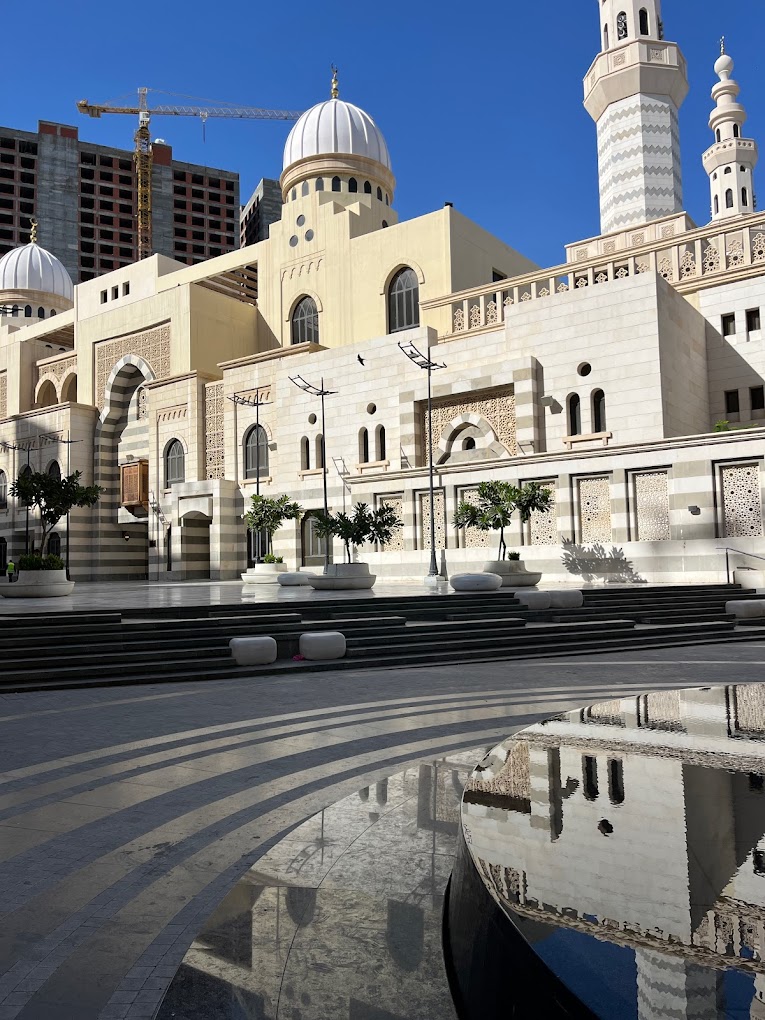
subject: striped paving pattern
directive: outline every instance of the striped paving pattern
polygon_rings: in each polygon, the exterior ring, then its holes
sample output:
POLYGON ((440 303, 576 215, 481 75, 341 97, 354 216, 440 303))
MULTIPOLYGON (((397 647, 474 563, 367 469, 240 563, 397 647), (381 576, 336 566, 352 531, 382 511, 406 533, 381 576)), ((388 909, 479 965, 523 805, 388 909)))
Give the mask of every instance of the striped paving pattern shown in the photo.
POLYGON ((750 680, 765 676, 765 653, 760 645, 654 650, 615 661, 613 656, 582 660, 312 674, 289 678, 123 689, 0 696, 0 742, 3 772, 0 776, 0 1020, 101 1020, 151 1018, 181 959, 211 911, 246 869, 291 828, 327 805, 421 758, 490 743, 542 716, 603 697, 713 681, 735 655, 750 680))

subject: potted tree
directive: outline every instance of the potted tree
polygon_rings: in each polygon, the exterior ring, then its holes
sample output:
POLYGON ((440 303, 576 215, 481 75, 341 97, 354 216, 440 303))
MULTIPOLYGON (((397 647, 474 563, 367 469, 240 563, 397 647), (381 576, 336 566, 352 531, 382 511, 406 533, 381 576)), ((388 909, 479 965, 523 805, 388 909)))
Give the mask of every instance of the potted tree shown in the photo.
POLYGON ((251 497, 251 505, 244 517, 248 530, 267 534, 267 549, 261 560, 240 576, 245 583, 276 583, 279 574, 284 571, 283 558, 275 556, 273 552, 273 536, 283 525, 285 521, 299 519, 303 512, 302 507, 296 502, 291 501, 287 495, 266 497, 256 494, 251 497))
POLYGON ((31 472, 20 476, 10 489, 11 494, 31 511, 38 510, 42 534, 39 551, 20 556, 18 564, 18 579, 15 583, 0 587, 0 593, 5 597, 52 597, 69 595, 73 590, 75 582, 68 580, 64 562, 60 557, 47 554, 48 541, 57 523, 75 507, 94 507, 104 490, 98 485, 83 486, 78 483, 82 473, 78 471, 61 479, 47 473, 31 472))
POLYGON ((354 504, 352 513, 325 514, 317 511, 315 528, 316 534, 328 541, 336 537, 344 543, 345 561, 340 564, 329 565, 323 574, 309 578, 309 582, 315 589, 324 590, 372 589, 377 577, 370 573, 368 564, 361 562, 353 562, 353 555, 359 546, 372 542, 383 544, 389 543, 395 530, 403 525, 392 506, 382 503, 373 511, 364 503, 354 504))
POLYGON ((552 502, 552 492, 535 481, 520 487, 501 481, 479 482, 477 503, 461 502, 454 516, 454 526, 459 527, 474 527, 482 531, 499 530, 498 560, 484 562, 483 571, 500 575, 504 586, 519 587, 538 584, 542 573, 528 572, 518 552, 508 552, 503 532, 510 523, 513 514, 517 509, 523 524, 529 520, 533 512, 549 512, 552 502))

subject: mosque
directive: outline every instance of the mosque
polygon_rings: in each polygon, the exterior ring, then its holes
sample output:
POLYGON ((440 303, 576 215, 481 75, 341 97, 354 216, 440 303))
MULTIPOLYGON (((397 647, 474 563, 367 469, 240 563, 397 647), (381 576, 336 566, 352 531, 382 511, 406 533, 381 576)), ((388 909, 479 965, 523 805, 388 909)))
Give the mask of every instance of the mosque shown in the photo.
POLYGON ((753 567, 764 553, 761 467, 765 434, 765 364, 761 316, 765 300, 765 213, 756 212, 754 179, 758 145, 746 136, 731 57, 722 53, 715 65, 710 146, 701 158, 710 183, 710 221, 697 227, 684 211, 677 112, 688 91, 686 64, 678 44, 665 40, 659 0, 599 0, 601 48, 584 79, 585 106, 597 125, 601 234, 566 245, 566 262, 541 269, 449 206, 402 223, 396 215, 393 164, 385 140, 371 116, 333 92, 296 122, 284 146, 283 213, 266 240, 189 267, 159 254, 74 287, 60 261, 33 241, 0 259, 0 557, 17 556, 36 538, 36 520, 8 492, 20 471, 80 472, 107 491, 97 508, 61 521, 52 542, 69 560, 74 579, 233 579, 253 561, 254 549, 241 518, 253 493, 291 495, 306 511, 276 535, 275 549, 290 567, 321 565, 324 551, 312 528, 326 482, 329 506, 337 510, 359 501, 394 504, 404 524, 388 546, 362 552, 383 578, 421 578, 427 571, 431 517, 428 450, 433 448, 435 538, 442 572, 479 568, 494 537, 453 527, 453 510, 486 479, 545 483, 555 494, 554 512, 512 526, 508 544, 547 579, 604 578, 694 582, 725 579, 725 545, 753 567), (405 355, 412 345, 440 366, 432 373, 432 444, 426 414, 428 375, 405 355))

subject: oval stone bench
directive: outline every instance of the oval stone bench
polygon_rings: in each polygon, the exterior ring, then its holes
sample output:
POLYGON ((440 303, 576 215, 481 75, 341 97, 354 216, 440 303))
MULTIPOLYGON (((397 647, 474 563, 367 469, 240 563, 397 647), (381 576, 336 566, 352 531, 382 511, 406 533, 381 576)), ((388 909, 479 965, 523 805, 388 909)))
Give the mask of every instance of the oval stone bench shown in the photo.
POLYGON ((280 573, 277 577, 278 584, 281 586, 307 586, 311 584, 311 579, 314 575, 304 572, 297 571, 295 572, 288 572, 280 573))
POLYGON ((498 589, 502 586, 502 576, 492 573, 463 573, 454 575, 449 578, 449 583, 455 591, 468 591, 473 592, 490 591, 494 591, 498 589))
POLYGON ((551 593, 543 591, 520 591, 515 593, 515 598, 523 605, 529 609, 538 610, 547 609, 551 607, 551 593))
POLYGON ((306 660, 327 660, 343 658, 346 653, 346 638, 341 632, 331 631, 318 631, 314 632, 307 632, 300 635, 299 644, 299 652, 306 660))
POLYGON ((578 608, 583 605, 583 593, 579 590, 553 590, 546 593, 550 595, 550 604, 551 608, 561 609, 578 608))
POLYGON ((765 617, 765 599, 743 599, 741 600, 733 600, 725 602, 725 609, 726 613, 731 614, 738 618, 746 619, 759 618, 765 617))
POLYGON ((275 661, 277 657, 277 641, 271 636, 253 636, 251 637, 238 637, 230 639, 229 646, 231 653, 237 664, 241 666, 269 664, 275 661))

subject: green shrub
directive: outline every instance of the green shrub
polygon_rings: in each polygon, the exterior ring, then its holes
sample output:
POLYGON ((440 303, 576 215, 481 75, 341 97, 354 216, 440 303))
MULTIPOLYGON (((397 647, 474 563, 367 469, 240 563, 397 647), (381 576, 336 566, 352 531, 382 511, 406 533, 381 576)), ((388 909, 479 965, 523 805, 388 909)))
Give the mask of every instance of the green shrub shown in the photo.
POLYGON ((271 553, 267 553, 263 558, 263 562, 267 564, 282 564, 284 561, 282 556, 276 556, 271 553))
POLYGON ((507 555, 507 559, 516 561, 520 560, 521 556, 520 552, 514 551, 510 551, 507 555))
POLYGON ((65 568, 65 562, 58 556, 50 554, 43 557, 38 554, 22 554, 19 558, 17 568, 20 571, 62 570, 65 568))

